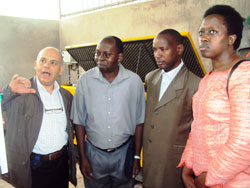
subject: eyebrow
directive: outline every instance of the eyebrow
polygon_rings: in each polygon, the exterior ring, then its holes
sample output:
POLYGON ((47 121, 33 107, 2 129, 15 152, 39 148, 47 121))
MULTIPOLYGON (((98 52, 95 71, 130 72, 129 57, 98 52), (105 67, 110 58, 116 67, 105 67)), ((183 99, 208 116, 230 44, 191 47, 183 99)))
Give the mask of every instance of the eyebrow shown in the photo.
POLYGON ((41 57, 40 59, 45 59, 51 61, 58 61, 60 60, 53 59, 49 59, 45 57, 41 57))

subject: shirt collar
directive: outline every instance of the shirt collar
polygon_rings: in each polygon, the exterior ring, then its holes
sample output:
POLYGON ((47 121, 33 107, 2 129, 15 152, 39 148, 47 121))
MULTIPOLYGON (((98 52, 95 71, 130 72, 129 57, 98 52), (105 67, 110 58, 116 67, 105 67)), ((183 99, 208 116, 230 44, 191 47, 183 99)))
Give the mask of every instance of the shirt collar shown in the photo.
POLYGON ((177 67, 170 71, 166 72, 162 69, 162 75, 163 77, 168 76, 166 77, 171 77, 171 78, 175 76, 184 64, 182 58, 181 61, 179 65, 177 67))
MULTIPOLYGON (((48 92, 47 91, 44 87, 39 80, 37 76, 36 77, 36 81, 38 90, 41 91, 46 92, 44 91, 48 92)), ((55 79, 53 92, 58 91, 60 89, 59 85, 55 79)))
MULTIPOLYGON (((119 63, 118 66, 119 66, 119 70, 118 74, 114 80, 115 82, 119 82, 129 77, 129 74, 128 73, 122 64, 119 63)), ((106 80, 103 76, 101 72, 98 67, 95 67, 93 77, 102 81, 106 81, 106 80)))

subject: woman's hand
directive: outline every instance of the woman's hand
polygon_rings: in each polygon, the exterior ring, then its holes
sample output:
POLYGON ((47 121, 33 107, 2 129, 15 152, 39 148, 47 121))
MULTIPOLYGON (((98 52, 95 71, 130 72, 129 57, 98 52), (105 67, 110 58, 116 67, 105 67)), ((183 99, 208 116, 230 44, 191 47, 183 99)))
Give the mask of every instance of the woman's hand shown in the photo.
POLYGON ((194 174, 192 169, 188 168, 185 166, 183 167, 182 176, 183 182, 186 188, 197 188, 194 183, 194 174))
POLYGON ((194 183, 197 188, 209 188, 209 187, 205 185, 205 181, 207 173, 208 172, 204 172, 202 173, 198 176, 195 178, 194 183))

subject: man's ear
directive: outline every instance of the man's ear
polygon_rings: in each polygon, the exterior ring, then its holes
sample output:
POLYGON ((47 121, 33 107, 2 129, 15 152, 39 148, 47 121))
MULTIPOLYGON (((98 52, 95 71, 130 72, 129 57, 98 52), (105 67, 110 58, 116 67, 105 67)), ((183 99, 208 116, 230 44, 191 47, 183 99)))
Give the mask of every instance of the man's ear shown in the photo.
POLYGON ((64 70, 64 65, 61 65, 59 75, 63 75, 62 74, 64 70))
POLYGON ((184 45, 182 44, 178 44, 177 47, 177 51, 178 55, 182 55, 184 50, 184 45))
POLYGON ((36 69, 37 63, 36 59, 34 62, 34 69, 36 69))
POLYGON ((237 38, 237 35, 233 34, 234 35, 229 35, 229 45, 233 45, 237 38))
POLYGON ((121 62, 123 58, 123 53, 119 53, 118 56, 118 62, 121 62))

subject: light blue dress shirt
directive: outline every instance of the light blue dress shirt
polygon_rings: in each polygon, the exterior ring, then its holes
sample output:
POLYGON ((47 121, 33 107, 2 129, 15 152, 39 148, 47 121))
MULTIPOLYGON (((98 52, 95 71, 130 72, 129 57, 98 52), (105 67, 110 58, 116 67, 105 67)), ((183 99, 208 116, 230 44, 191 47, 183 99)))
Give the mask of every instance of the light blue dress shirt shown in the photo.
POLYGON ((44 107, 43 112, 43 118, 41 127, 38 138, 34 147, 33 151, 34 153, 43 154, 47 154, 55 152, 59 150, 65 145, 66 145, 68 140, 67 125, 67 120, 65 112, 63 100, 61 95, 59 91, 60 88, 58 83, 56 81, 54 84, 54 89, 52 93, 51 94, 47 92, 47 90, 43 87, 38 78, 36 78, 38 92, 39 92, 44 107))
POLYGON ((79 80, 73 100, 71 115, 71 118, 75 124, 84 125, 89 141, 97 147, 104 149, 113 148, 117 147, 126 141, 130 135, 134 135, 135 131, 136 125, 144 123, 145 113, 145 93, 143 83, 138 75, 126 69, 119 63, 119 73, 111 84, 105 79, 100 71, 97 67, 91 69, 82 75, 79 80))

